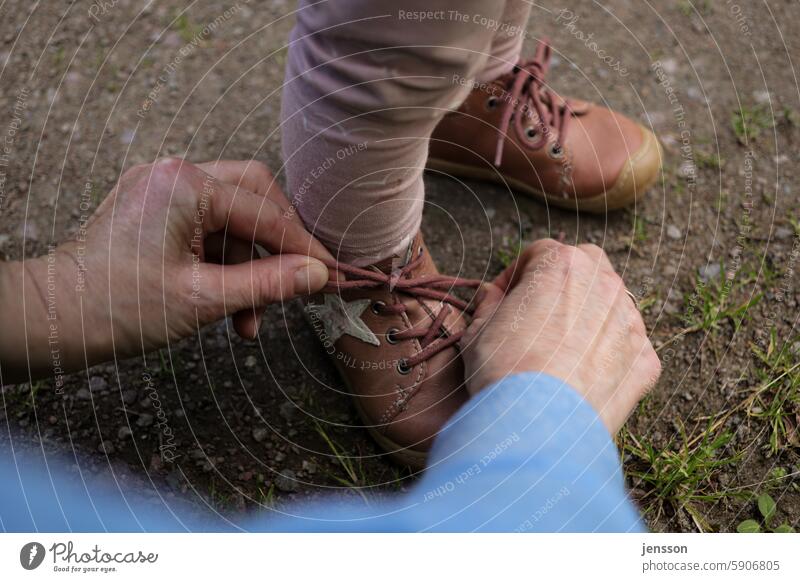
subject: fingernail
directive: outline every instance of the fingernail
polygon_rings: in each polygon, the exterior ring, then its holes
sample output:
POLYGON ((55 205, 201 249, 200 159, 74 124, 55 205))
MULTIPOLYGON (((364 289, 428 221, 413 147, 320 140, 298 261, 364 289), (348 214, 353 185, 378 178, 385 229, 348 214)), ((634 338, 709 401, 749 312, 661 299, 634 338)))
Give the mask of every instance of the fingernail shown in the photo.
POLYGON ((320 290, 328 282, 329 274, 327 267, 320 262, 314 259, 309 259, 308 264, 296 270, 294 276, 294 290, 296 294, 309 294, 320 290))

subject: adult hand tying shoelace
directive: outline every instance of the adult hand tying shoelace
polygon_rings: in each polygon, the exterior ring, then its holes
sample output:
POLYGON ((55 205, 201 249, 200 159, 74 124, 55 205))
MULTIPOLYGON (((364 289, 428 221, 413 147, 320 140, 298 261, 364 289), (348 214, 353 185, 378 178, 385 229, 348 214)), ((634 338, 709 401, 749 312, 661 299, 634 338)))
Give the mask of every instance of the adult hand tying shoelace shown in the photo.
POLYGON ((91 217, 78 240, 64 242, 45 257, 0 264, 0 294, 6 303, 0 313, 0 368, 5 384, 55 374, 57 383, 66 372, 111 359, 141 355, 199 331, 200 327, 231 314, 235 328, 242 337, 255 338, 265 305, 319 290, 329 278, 327 267, 317 259, 331 259, 329 252, 307 232, 265 165, 254 161, 223 161, 197 165, 174 157, 128 169, 91 217), (256 242, 277 255, 261 258, 253 247, 256 242))

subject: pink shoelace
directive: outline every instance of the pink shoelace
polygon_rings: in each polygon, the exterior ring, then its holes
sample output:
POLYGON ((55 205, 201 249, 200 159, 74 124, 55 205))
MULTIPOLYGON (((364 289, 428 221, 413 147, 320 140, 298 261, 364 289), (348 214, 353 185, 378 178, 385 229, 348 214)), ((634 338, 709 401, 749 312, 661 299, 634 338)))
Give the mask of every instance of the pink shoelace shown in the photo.
POLYGON ((558 133, 552 149, 555 155, 560 155, 562 148, 561 141, 566 133, 569 121, 572 116, 569 101, 564 99, 546 86, 545 78, 550 66, 551 48, 547 40, 543 40, 538 43, 534 59, 516 65, 510 76, 510 87, 499 127, 500 133, 496 149, 495 166, 501 166, 505 138, 513 122, 514 127, 520 139, 526 141, 531 148, 537 149, 545 145, 552 130, 558 133), (535 125, 527 125, 531 120, 532 112, 537 117, 535 125))
MULTIPOLYGON (((460 340, 464 330, 443 336, 445 320, 453 308, 469 313, 474 312, 474 306, 453 295, 448 291, 454 287, 477 288, 483 283, 479 280, 439 275, 411 278, 410 273, 424 260, 421 252, 417 257, 390 274, 366 269, 336 261, 326 261, 326 265, 331 269, 335 269, 349 277, 344 281, 329 281, 322 293, 337 293, 343 290, 384 288, 413 297, 437 300, 442 303, 442 307, 428 329, 417 328, 387 333, 387 341, 395 341, 415 338, 419 339, 422 350, 406 360, 397 368, 406 374, 416 365, 432 357, 460 340)), ((379 301, 372 304, 375 313, 396 314, 405 312, 408 308, 403 303, 389 304, 379 301)))

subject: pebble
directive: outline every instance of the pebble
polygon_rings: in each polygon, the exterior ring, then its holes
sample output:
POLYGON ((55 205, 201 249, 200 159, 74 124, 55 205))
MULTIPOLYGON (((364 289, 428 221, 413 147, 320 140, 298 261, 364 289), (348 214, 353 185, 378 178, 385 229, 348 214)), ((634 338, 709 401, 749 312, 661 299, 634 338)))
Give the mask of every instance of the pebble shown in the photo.
POLYGON ((279 411, 281 416, 288 421, 291 421, 293 418, 297 409, 296 405, 292 401, 288 401, 280 404, 279 411))
POLYGON ((252 355, 248 355, 245 360, 243 365, 247 368, 252 368, 256 366, 258 362, 257 358, 256 357, 252 355))
POLYGON ((793 234, 793 230, 785 227, 780 227, 775 230, 775 239, 785 239, 791 237, 793 234))
POLYGON ((135 137, 135 130, 131 129, 125 129, 120 136, 120 140, 122 144, 126 145, 130 145, 133 141, 135 137))
POLYGON ((676 60, 672 58, 668 58, 661 61, 661 66, 663 71, 668 74, 675 74, 678 70, 678 64, 676 60))
POLYGON ((698 269, 698 273, 702 280, 706 282, 719 276, 721 269, 720 263, 712 263, 707 265, 703 266, 698 269))
POLYGON ((695 176, 697 173, 696 166, 690 161, 685 161, 678 169, 678 175, 683 178, 689 178, 695 176))
POLYGON ((139 417, 136 422, 137 426, 144 427, 148 427, 152 425, 154 420, 153 415, 147 413, 139 414, 139 417))
POLYGON ((137 400, 138 396, 138 392, 133 389, 128 389, 122 392, 122 397, 123 403, 128 405, 132 404, 137 400))
POLYGON ((283 492, 292 492, 297 491, 298 487, 297 478, 295 472, 290 469, 283 469, 276 477, 274 481, 276 487, 283 492))
POLYGON ((131 430, 128 426, 124 426, 119 429, 118 434, 118 439, 123 440, 131 436, 132 432, 131 430))
POLYGON ((252 432, 253 439, 257 442, 263 442, 267 438, 268 434, 267 429, 263 428, 255 428, 252 432))
POLYGON ((771 100, 769 91, 763 90, 758 90, 753 93, 753 97, 756 103, 763 105, 768 104, 771 100))
POLYGON ((86 388, 80 388, 76 393, 76 398, 80 400, 90 400, 91 396, 90 391, 86 388))
POLYGON ((668 237, 674 240, 678 240, 682 238, 682 234, 680 229, 674 225, 668 225, 666 232, 668 237))
POLYGON ((102 377, 98 376, 92 376, 89 380, 89 387, 90 391, 94 393, 108 389, 108 384, 106 380, 102 377))
POLYGON ((109 455, 114 453, 115 449, 113 445, 110 441, 103 441, 98 448, 99 452, 109 455))

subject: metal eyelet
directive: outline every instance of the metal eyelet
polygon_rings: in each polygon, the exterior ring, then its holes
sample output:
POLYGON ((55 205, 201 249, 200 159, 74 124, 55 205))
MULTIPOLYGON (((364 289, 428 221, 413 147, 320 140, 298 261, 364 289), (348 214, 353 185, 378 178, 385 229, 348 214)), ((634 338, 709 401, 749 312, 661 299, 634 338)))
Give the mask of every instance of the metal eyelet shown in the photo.
POLYGON ((411 372, 412 368, 405 359, 401 359, 397 364, 396 368, 398 373, 402 375, 406 375, 411 372))
POLYGON ((498 99, 494 96, 490 96, 486 101, 485 103, 485 107, 487 111, 493 111, 497 106, 498 99))
POLYGON ((563 146, 556 142, 552 144, 548 151, 548 155, 553 159, 560 159, 564 157, 564 151, 563 146))
POLYGON ((424 247, 420 246, 418 248, 418 256, 422 256, 423 254, 423 248, 424 247))
POLYGON ((530 141, 535 141, 539 138, 539 133, 535 127, 529 126, 531 127, 526 128, 525 134, 526 138, 530 141))
POLYGON ((400 330, 396 328, 391 328, 386 331, 385 336, 386 341, 390 344, 397 344, 399 340, 396 335, 400 330))
POLYGON ((377 315, 381 315, 382 314, 381 310, 386 307, 386 303, 382 301, 376 301, 372 303, 371 308, 372 312, 377 315))

